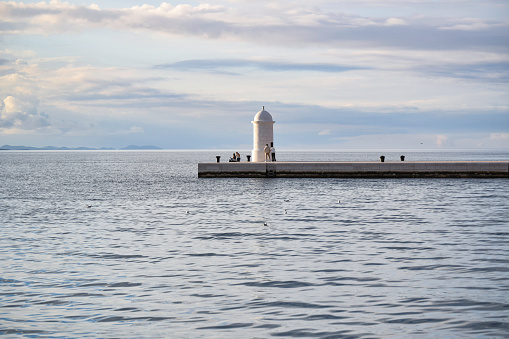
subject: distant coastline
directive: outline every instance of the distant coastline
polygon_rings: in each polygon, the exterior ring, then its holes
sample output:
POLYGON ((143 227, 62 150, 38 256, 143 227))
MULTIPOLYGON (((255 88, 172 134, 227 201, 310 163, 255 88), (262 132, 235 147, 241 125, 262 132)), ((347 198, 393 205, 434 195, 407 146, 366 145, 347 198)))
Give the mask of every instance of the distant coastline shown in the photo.
POLYGON ((150 145, 140 146, 134 145, 130 145, 126 147, 118 149, 109 147, 94 148, 86 147, 62 147, 48 146, 42 147, 22 146, 18 146, 4 145, 0 146, 0 150, 159 150, 163 149, 156 146, 150 145))

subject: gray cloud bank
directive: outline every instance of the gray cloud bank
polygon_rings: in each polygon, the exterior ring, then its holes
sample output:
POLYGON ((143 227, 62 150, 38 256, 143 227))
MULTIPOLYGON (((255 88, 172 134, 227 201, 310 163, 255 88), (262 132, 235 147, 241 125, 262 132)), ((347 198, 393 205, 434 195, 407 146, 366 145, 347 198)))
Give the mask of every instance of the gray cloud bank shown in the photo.
MULTIPOLYGON (((380 68, 376 64, 370 67, 354 65, 326 63, 297 63, 278 61, 262 61, 243 59, 195 59, 193 60, 185 60, 173 63, 158 64, 153 67, 155 69, 172 69, 182 71, 194 71, 216 73, 221 73, 231 75, 237 75, 236 71, 246 68, 258 69, 264 71, 283 72, 287 71, 300 72, 314 72, 335 73, 346 72, 354 70, 374 70, 380 68)), ((407 70, 424 74, 430 76, 456 78, 472 80, 480 80, 490 82, 494 82, 505 83, 509 82, 509 61, 491 62, 465 62, 460 64, 456 63, 441 62, 437 62, 430 64, 425 61, 420 61, 407 66, 407 70)), ((387 65, 382 68, 387 69, 387 65)))
POLYGON ((339 47, 365 47, 382 46, 398 48, 444 50, 473 48, 507 50, 509 46, 508 23, 503 21, 476 19, 469 20, 422 17, 397 18, 389 17, 364 17, 342 13, 304 10, 266 12, 266 16, 258 16, 223 6, 201 5, 195 6, 162 4, 158 7, 146 5, 123 9, 102 9, 95 5, 79 6, 59 2, 28 4, 12 2, 0 2, 0 32, 4 34, 18 34, 23 33, 38 34, 76 32, 98 27, 109 28, 115 30, 137 30, 210 39, 227 39, 249 41, 259 44, 297 46, 324 44, 339 47))
POLYGON ((157 65, 153 68, 168 69, 176 69, 184 71, 191 71, 195 70, 202 71, 218 71, 231 69, 250 68, 260 69, 266 71, 277 71, 281 72, 286 71, 306 71, 331 73, 342 72, 359 69, 367 69, 367 67, 348 66, 344 65, 319 63, 295 63, 287 62, 265 61, 260 61, 236 59, 216 59, 212 60, 208 59, 194 60, 187 60, 174 63, 170 63, 157 65))

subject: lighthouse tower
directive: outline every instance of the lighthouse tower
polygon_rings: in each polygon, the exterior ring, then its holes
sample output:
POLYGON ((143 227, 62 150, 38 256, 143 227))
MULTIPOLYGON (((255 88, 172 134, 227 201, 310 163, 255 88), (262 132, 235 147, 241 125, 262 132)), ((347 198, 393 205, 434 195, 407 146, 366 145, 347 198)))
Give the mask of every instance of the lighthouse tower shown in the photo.
POLYGON ((253 130, 254 144, 252 152, 252 156, 253 162, 265 162, 264 148, 267 143, 270 146, 273 141, 273 126, 274 122, 270 113, 265 111, 264 106, 261 111, 256 114, 253 121, 253 130))

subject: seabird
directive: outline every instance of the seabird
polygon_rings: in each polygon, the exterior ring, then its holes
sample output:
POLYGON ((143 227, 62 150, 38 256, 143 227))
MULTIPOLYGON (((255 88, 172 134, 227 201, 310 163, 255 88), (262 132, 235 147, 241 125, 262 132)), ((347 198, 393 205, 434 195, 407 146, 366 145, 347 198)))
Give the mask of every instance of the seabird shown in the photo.
POLYGON ((185 213, 188 214, 189 214, 189 211, 187 209, 185 213))
POLYGON ((285 208, 284 213, 285 214, 287 214, 287 210, 285 208))
POLYGON ((263 226, 267 226, 267 223, 265 222, 264 221, 263 226))
POLYGON ((93 205, 88 205, 87 203, 87 208, 91 208, 92 206, 93 205))

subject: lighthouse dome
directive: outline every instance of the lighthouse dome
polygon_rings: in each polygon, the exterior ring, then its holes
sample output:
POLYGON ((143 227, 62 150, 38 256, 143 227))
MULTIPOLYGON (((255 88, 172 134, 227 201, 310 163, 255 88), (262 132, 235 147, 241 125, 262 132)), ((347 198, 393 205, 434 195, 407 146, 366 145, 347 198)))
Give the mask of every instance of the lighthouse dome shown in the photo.
POLYGON ((256 114, 254 118, 254 121, 270 122, 274 122, 273 121, 271 114, 263 108, 263 109, 256 114))

